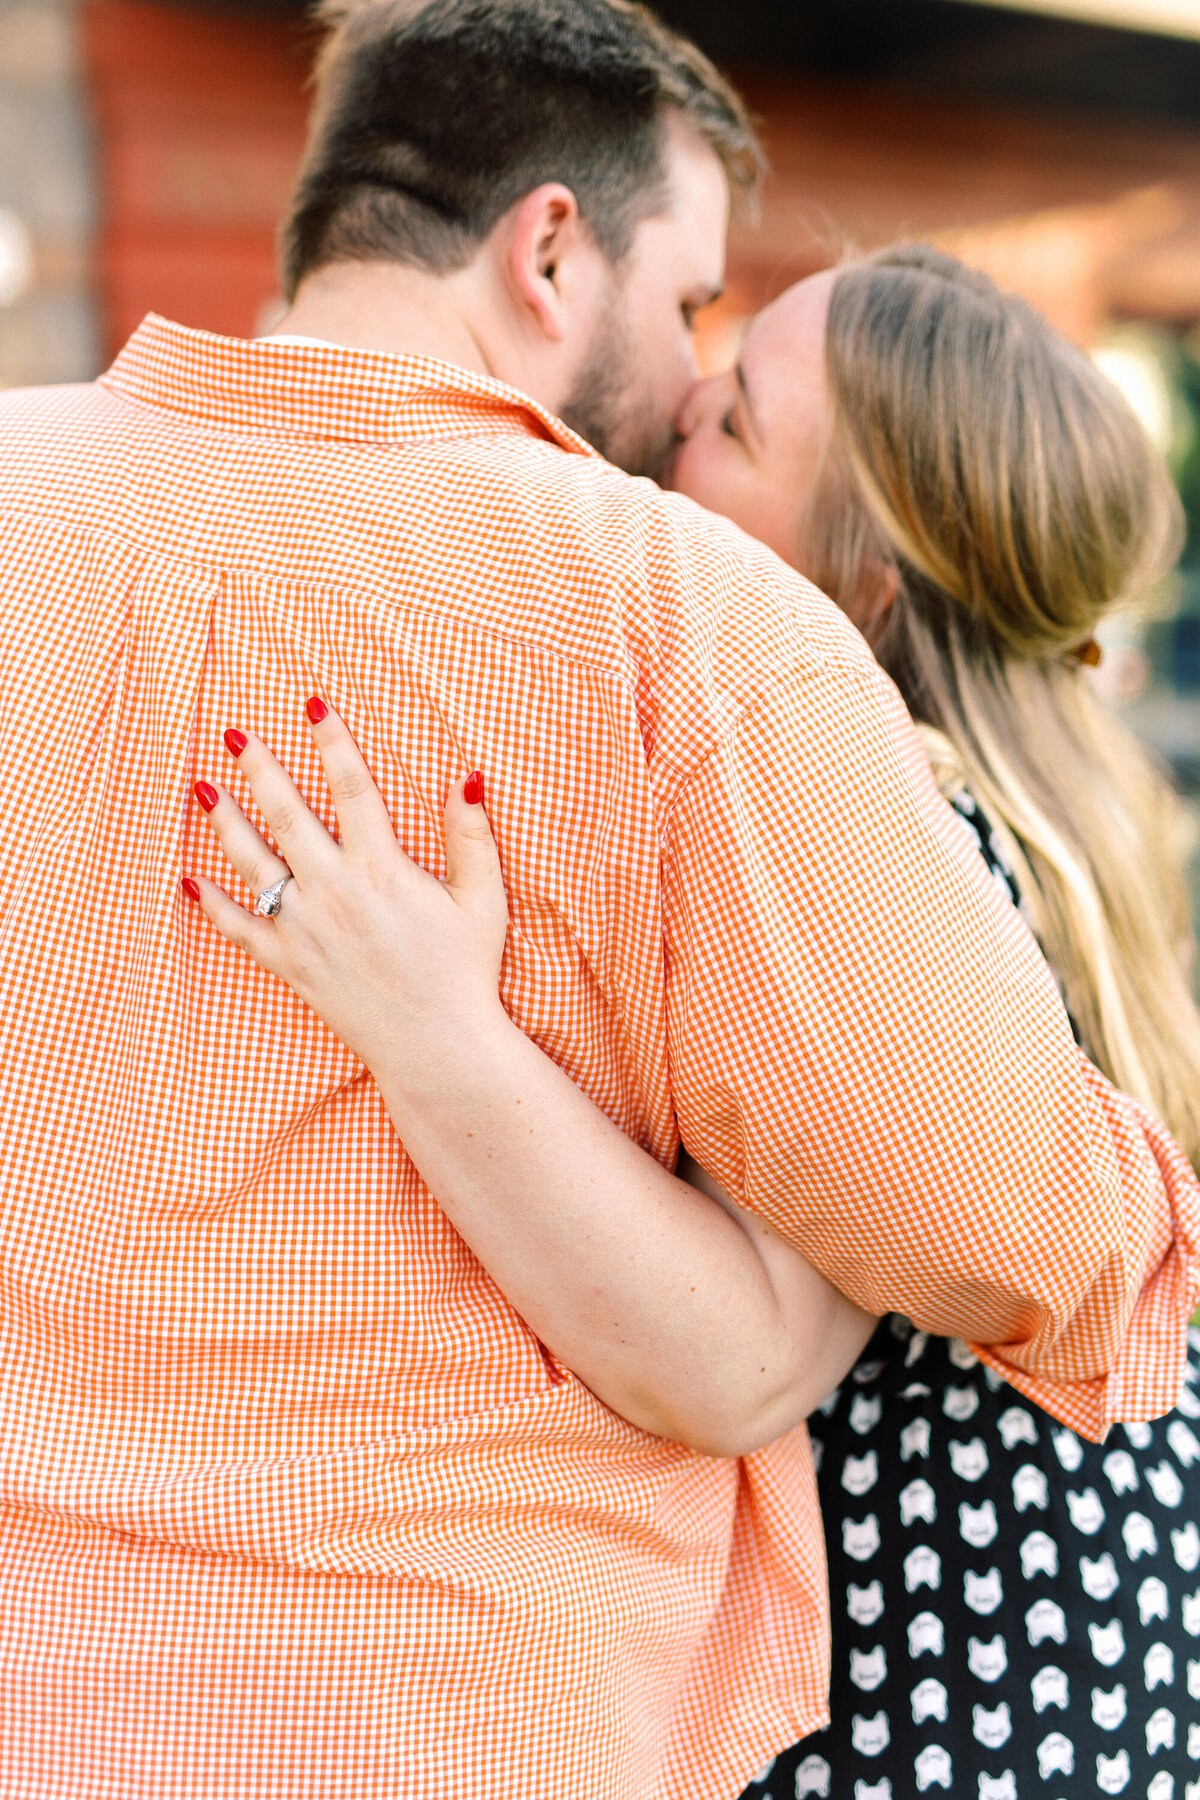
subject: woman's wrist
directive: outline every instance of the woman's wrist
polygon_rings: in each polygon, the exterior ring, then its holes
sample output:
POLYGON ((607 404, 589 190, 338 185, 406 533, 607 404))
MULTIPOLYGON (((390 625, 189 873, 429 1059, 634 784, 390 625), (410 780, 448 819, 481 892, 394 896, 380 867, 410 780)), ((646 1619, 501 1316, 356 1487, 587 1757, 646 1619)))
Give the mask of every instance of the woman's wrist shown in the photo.
POLYGON ((388 1033, 377 1054, 364 1059, 384 1095, 395 1095, 405 1109, 444 1105, 449 1097, 461 1105, 472 1095, 482 1101, 494 1088, 495 1081, 527 1041, 508 1016, 498 996, 455 1011, 443 1009, 422 1020, 405 1019, 402 1028, 388 1033))

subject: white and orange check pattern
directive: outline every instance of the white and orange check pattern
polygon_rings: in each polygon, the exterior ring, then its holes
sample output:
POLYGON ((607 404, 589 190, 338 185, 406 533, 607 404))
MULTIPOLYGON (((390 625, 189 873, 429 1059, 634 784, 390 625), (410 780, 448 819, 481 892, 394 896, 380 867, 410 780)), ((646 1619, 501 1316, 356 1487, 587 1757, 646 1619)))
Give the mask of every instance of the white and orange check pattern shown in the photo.
POLYGON ((466 1249, 406 1161, 369 1078, 292 994, 240 958, 179 895, 182 870, 224 871, 188 797, 194 776, 238 780, 220 744, 228 724, 257 730, 328 809, 301 706, 312 690, 329 695, 364 746, 406 847, 436 869, 443 792, 466 767, 482 767, 514 907, 504 986, 513 1014, 617 1121, 663 1160, 675 1154, 675 1108, 694 1152, 867 1304, 977 1338, 1020 1388, 1084 1431, 1172 1404, 1200 1265, 1198 1190, 1179 1154, 1080 1061, 1050 978, 940 801, 892 690, 834 608, 733 529, 608 467, 538 409, 492 381, 414 358, 220 339, 150 319, 101 384, 0 400, 0 634, 4 1116, 0 1398, 0 1792, 26 1800, 719 1800, 823 1716, 827 1647, 821 1538, 804 1432, 741 1465, 698 1457, 626 1426, 545 1353, 466 1249))

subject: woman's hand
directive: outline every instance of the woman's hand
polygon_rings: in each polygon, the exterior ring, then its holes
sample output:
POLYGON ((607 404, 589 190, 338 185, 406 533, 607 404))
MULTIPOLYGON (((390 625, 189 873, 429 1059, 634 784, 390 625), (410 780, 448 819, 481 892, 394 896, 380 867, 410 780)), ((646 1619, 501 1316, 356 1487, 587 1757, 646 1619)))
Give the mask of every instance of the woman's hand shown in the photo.
POLYGON ((279 849, 277 856, 225 789, 198 781, 195 794, 229 860, 256 896, 290 873, 276 918, 261 918, 233 902, 217 884, 189 876, 184 885, 223 935, 294 990, 374 1072, 405 1080, 425 1072, 441 1048, 507 1020, 498 997, 498 977, 507 928, 507 904, 498 855, 483 805, 481 776, 473 774, 453 784, 445 810, 447 874, 444 883, 420 868, 400 847, 379 791, 345 723, 316 697, 306 708, 336 811, 341 844, 310 810, 287 773, 260 740, 231 729, 225 739, 279 849))
POLYGON ((278 914, 269 922, 236 905, 217 885, 190 877, 185 884, 223 935, 292 987, 369 1067, 405 1150, 451 1222, 537 1336, 605 1402, 636 1425, 715 1455, 741 1455, 787 1430, 832 1388, 864 1344, 873 1324, 763 1221, 737 1207, 698 1170, 696 1187, 676 1178, 633 1143, 506 1017, 496 989, 507 924, 506 894, 476 775, 453 787, 446 809, 447 881, 422 872, 400 848, 378 791, 345 725, 318 700, 308 711, 335 804, 342 845, 315 816, 262 742, 233 731, 225 738, 279 848, 277 856, 227 793, 206 782, 196 794, 233 866, 256 896, 290 873, 278 914))

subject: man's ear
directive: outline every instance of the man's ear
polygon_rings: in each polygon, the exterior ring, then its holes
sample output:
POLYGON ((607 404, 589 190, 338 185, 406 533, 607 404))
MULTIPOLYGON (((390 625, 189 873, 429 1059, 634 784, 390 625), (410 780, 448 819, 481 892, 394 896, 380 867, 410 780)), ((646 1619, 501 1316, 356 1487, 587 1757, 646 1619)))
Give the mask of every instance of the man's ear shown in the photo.
POLYGON ((869 644, 876 646, 890 620, 893 608, 899 596, 901 585, 899 570, 891 559, 868 554, 862 566, 850 616, 869 644))
POLYGON ((562 183, 547 183, 530 192, 513 210, 507 247, 508 276, 520 304, 532 315, 531 321, 550 341, 561 342, 568 330, 567 296, 574 284, 565 278, 565 264, 592 240, 581 219, 575 194, 562 183))
POLYGON ((901 584, 900 573, 894 561, 889 558, 883 565, 880 573, 877 590, 876 611, 881 627, 890 618, 892 610, 899 596, 901 584))

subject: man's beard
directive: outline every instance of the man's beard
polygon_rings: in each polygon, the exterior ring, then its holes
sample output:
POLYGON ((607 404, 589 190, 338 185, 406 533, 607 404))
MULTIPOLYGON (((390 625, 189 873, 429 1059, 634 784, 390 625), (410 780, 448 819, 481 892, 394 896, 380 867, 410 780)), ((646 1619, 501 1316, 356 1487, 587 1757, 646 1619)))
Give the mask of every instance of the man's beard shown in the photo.
POLYGON ((649 382, 643 380, 634 336, 624 319, 619 289, 614 292, 597 325, 589 350, 571 393, 559 416, 608 460, 632 475, 643 475, 662 481, 678 443, 673 421, 657 418, 649 382))

